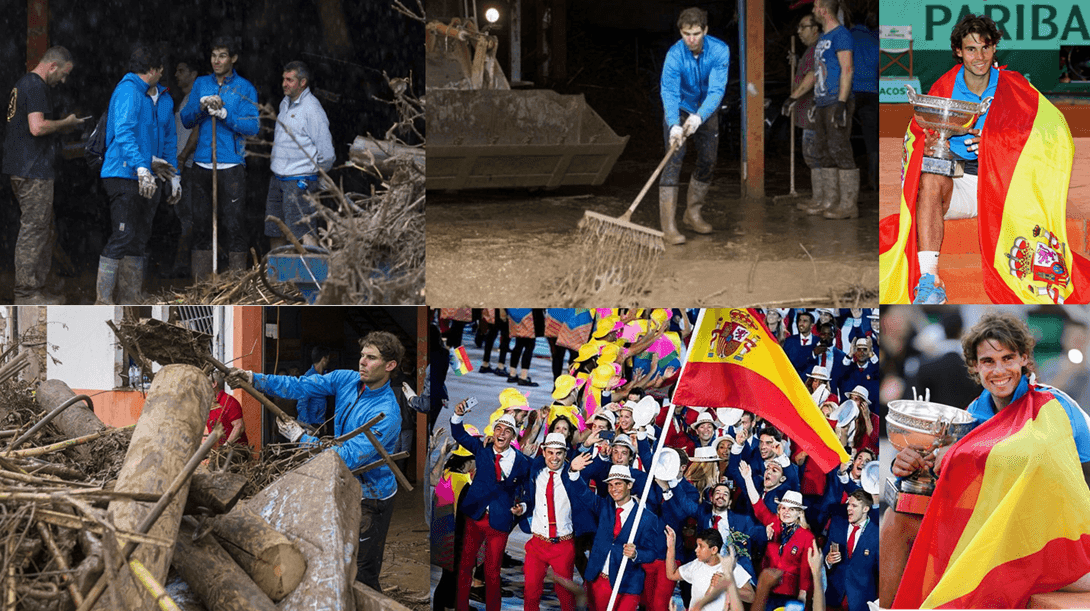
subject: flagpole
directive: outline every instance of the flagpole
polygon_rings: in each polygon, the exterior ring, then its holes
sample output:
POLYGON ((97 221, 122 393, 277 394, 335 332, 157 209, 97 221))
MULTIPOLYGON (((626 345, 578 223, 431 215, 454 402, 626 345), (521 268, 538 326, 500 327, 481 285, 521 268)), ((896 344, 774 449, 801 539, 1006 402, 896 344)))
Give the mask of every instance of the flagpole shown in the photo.
MULTIPOLYGON (((669 427, 673 421, 677 406, 673 402, 671 397, 670 412, 659 438, 656 442, 656 448, 652 458, 644 488, 640 497, 633 527, 630 531, 627 543, 633 544, 645 507, 649 491, 654 479, 653 469, 657 461, 657 457, 661 454, 669 427)), ((622 560, 612 588, 611 596, 606 611, 613 611, 619 593, 619 589, 629 558, 622 555, 622 560)), ((689 352, 686 349, 681 371, 678 378, 679 383, 687 365, 689 352)), ((705 310, 702 309, 697 320, 697 329, 702 319, 705 310)))

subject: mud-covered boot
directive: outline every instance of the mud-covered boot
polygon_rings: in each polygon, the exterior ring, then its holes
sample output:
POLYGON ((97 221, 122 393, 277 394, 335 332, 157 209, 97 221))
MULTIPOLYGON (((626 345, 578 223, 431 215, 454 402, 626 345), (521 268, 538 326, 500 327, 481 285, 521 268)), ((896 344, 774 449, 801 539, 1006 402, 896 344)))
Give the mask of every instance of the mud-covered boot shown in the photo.
POLYGON ((194 282, 200 282, 211 276, 212 272, 212 250, 193 250, 191 254, 191 268, 194 282))
POLYGON ((822 201, 824 194, 824 183, 820 180, 819 169, 811 169, 812 196, 808 199, 800 200, 795 207, 799 210, 805 211, 816 206, 816 203, 822 201))
POLYGON ((120 261, 116 259, 112 259, 101 256, 97 274, 96 289, 96 300, 95 305, 114 305, 113 295, 116 284, 117 276, 117 272, 120 261))
POLYGON ((838 191, 838 168, 821 168, 816 170, 817 178, 820 184, 819 190, 821 194, 821 199, 816 199, 813 206, 806 210, 807 214, 812 215, 821 215, 826 211, 834 207, 837 203, 838 191))
POLYGON ((824 212, 824 217, 828 219, 853 219, 859 216, 857 203, 860 180, 860 169, 839 170, 839 200, 836 206, 824 212))
POLYGON ((660 187, 660 224, 664 237, 664 242, 673 245, 678 245, 683 244, 686 240, 685 236, 678 231, 676 224, 676 211, 679 187, 675 186, 670 187, 660 187))
POLYGON ((691 180, 687 192, 687 206, 683 219, 684 225, 700 234, 707 234, 712 232, 712 226, 703 220, 700 213, 702 207, 707 193, 711 184, 695 180, 691 180))
POLYGON ((118 303, 122 305, 139 304, 144 300, 142 290, 146 260, 145 257, 134 257, 130 256, 122 259, 117 269, 117 281, 118 303))

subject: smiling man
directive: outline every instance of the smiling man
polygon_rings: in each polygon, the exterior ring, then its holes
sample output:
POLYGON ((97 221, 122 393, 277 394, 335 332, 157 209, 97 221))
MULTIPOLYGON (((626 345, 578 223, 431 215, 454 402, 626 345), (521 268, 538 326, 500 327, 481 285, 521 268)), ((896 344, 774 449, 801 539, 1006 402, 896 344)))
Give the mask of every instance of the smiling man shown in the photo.
MULTIPOLYGON (((370 429, 389 455, 395 452, 401 428, 401 411, 390 384, 391 377, 404 359, 404 348, 397 336, 385 331, 373 331, 360 339, 361 353, 358 370, 335 370, 322 375, 299 377, 261 374, 233 368, 227 381, 237 378, 248 379, 257 390, 288 399, 305 400, 315 397, 333 396, 335 400, 334 434, 338 437, 355 430, 380 413, 385 417, 370 429)), ((393 498, 397 491, 397 482, 389 466, 383 465, 357 476, 362 488, 360 538, 357 553, 357 580, 381 592, 379 578, 382 568, 384 547, 393 509, 393 498)), ((351 471, 383 459, 366 435, 360 434, 332 448, 351 471)), ((277 420, 278 429, 291 443, 316 444, 318 439, 305 433, 296 422, 277 420)))
POLYGON ((200 126, 197 146, 193 158, 197 166, 194 173, 196 192, 193 199, 194 249, 192 255, 192 270, 196 280, 212 273, 212 182, 214 176, 217 182, 218 214, 223 224, 220 233, 226 234, 230 269, 242 269, 246 266, 247 240, 243 225, 245 202, 245 137, 257 135, 259 127, 256 88, 234 70, 239 58, 239 47, 230 37, 220 37, 213 40, 210 59, 213 74, 198 77, 181 114, 182 124, 188 128, 200 126), (213 126, 215 126, 215 146, 213 146, 213 126), (213 167, 213 151, 217 157, 213 167))

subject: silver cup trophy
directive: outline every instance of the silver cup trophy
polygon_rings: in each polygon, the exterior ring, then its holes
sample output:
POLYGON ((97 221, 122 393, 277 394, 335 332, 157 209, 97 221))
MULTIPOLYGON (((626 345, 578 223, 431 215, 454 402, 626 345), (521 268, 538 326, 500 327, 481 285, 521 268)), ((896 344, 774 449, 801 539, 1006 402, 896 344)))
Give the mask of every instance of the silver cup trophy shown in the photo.
MULTIPOLYGON (((891 443, 898 451, 908 448, 915 449, 923 455, 938 448, 951 445, 969 433, 976 426, 977 420, 965 410, 926 400, 892 400, 888 405, 888 413, 886 417, 887 435, 891 443)), ((888 478, 885 493, 885 501, 897 511, 923 515, 935 487, 935 476, 932 470, 916 472, 898 483, 895 478, 888 478)))
POLYGON ((993 98, 989 97, 978 103, 955 100, 939 96, 918 94, 911 85, 907 85, 909 103, 913 105, 916 122, 923 128, 934 130, 938 133, 938 142, 933 156, 923 156, 921 171, 951 177, 960 177, 963 173, 962 159, 947 148, 947 142, 950 137, 964 135, 971 129, 979 116, 987 111, 993 98))

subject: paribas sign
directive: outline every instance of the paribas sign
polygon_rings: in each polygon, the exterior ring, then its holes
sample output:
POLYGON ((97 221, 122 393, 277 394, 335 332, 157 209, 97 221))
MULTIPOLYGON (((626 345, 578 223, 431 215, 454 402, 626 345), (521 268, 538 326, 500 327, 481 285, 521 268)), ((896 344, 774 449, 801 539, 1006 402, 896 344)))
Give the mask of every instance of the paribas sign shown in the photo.
POLYGON ((1038 50, 1057 49, 1062 45, 1090 45, 1090 3, 1085 0, 1057 0, 1049 3, 976 1, 959 3, 913 2, 883 2, 881 8, 881 23, 889 25, 909 25, 913 27, 914 48, 921 51, 950 49, 950 32, 964 14, 984 14, 995 20, 1004 36, 999 45, 1000 50, 1038 50))

